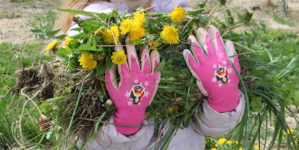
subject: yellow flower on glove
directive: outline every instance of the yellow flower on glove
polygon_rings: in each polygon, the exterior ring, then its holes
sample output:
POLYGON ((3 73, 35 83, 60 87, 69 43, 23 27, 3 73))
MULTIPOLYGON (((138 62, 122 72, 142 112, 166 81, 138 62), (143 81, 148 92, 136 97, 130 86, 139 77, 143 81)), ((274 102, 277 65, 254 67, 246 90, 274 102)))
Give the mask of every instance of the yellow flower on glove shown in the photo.
POLYGON ((143 24, 146 20, 146 19, 143 12, 141 14, 138 10, 134 15, 133 21, 135 21, 133 22, 142 26, 143 24))
POLYGON ((134 27, 134 23, 132 19, 126 18, 128 19, 123 20, 120 24, 121 35, 124 35, 130 32, 134 27))
POLYGON ((124 50, 120 50, 116 52, 113 52, 112 56, 111 57, 113 63, 117 65, 120 65, 126 63, 127 56, 125 54, 124 50))
POLYGON ((145 34, 145 29, 141 26, 135 26, 135 29, 132 30, 129 35, 130 41, 131 43, 135 43, 136 41, 141 39, 145 34))
POLYGON ((105 42, 109 44, 118 44, 119 42, 119 30, 117 25, 113 25, 113 26, 109 28, 111 29, 105 29, 102 34, 103 34, 104 38, 104 42, 105 42))

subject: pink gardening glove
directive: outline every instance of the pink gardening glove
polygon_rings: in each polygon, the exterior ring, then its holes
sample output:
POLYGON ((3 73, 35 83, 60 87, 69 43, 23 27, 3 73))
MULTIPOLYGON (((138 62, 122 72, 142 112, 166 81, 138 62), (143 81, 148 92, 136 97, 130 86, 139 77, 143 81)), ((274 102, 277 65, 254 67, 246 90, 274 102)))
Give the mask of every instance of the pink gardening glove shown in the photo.
MULTIPOLYGON (((116 111, 113 118, 116 129, 120 133, 125 135, 134 134, 139 130, 142 123, 145 117, 145 110, 152 101, 157 89, 160 79, 160 72, 155 72, 156 67, 157 67, 160 60, 159 53, 156 51, 152 51, 150 57, 148 46, 144 49, 141 55, 141 71, 140 69, 137 56, 134 45, 130 43, 128 37, 126 41, 126 46, 128 59, 128 63, 123 64, 118 66, 118 70, 120 79, 119 83, 116 75, 115 66, 107 72, 106 70, 106 85, 110 96, 116 108, 116 111), (136 126, 134 127, 123 127, 125 126, 136 126)), ((115 49, 117 50, 122 49, 121 46, 115 49)))
POLYGON ((183 54, 187 65, 189 69, 192 74, 197 80, 197 84, 202 93, 206 96, 208 96, 207 101, 210 107, 211 107, 218 112, 227 112, 235 109, 239 102, 240 96, 240 92, 238 88, 239 78, 237 74, 231 64, 232 62, 236 67, 239 73, 240 71, 240 67, 238 59, 237 54, 231 41, 227 41, 225 46, 219 32, 214 26, 210 26, 208 32, 201 28, 197 30, 205 54, 202 50, 195 37, 192 34, 189 38, 192 43, 192 53, 188 50, 184 50, 183 54))

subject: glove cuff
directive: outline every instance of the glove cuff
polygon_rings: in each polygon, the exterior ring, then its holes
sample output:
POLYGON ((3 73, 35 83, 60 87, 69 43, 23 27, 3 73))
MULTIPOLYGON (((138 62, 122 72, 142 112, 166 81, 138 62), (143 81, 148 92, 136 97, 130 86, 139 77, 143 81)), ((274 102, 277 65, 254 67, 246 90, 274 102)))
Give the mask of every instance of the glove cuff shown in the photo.
POLYGON ((117 111, 113 117, 113 122, 117 131, 118 132, 124 135, 127 135, 134 134, 139 131, 142 125, 142 121, 143 121, 145 117, 145 113, 144 112, 142 113, 134 112, 134 115, 130 115, 129 113, 123 114, 125 113, 119 113, 117 111), (139 115, 136 115, 137 114, 139 115))
POLYGON ((230 92, 222 93, 221 96, 215 97, 208 97, 207 100, 208 105, 216 111, 220 113, 228 112, 233 110, 238 106, 241 95, 241 93, 238 89, 236 92, 230 92))

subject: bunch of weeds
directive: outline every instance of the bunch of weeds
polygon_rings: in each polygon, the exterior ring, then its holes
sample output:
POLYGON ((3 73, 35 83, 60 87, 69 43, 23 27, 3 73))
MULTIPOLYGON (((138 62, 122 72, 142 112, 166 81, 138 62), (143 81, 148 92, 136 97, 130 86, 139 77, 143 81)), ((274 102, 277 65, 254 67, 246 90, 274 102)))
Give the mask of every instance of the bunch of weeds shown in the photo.
POLYGON ((54 30, 55 18, 56 20, 55 14, 52 10, 48 10, 45 14, 41 15, 42 14, 33 14, 33 16, 34 16, 32 20, 26 23, 26 24, 30 29, 30 30, 35 37, 38 38, 47 40, 48 39, 53 39, 55 36, 59 31, 59 29, 54 30))

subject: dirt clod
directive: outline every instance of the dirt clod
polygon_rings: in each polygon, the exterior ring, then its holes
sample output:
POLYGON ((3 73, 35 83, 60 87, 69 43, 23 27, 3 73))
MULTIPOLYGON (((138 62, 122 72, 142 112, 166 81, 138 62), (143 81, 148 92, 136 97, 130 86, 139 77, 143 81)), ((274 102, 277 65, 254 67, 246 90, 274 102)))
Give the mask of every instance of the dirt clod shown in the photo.
POLYGON ((44 99, 46 99, 54 97, 54 82, 50 82, 54 77, 54 71, 50 66, 49 64, 43 64, 39 67, 33 67, 27 68, 23 70, 19 71, 19 75, 18 77, 16 86, 12 88, 12 92, 15 93, 19 93, 23 88, 25 93, 29 93, 40 89, 44 86, 45 86, 42 90, 41 94, 38 96, 44 99))

